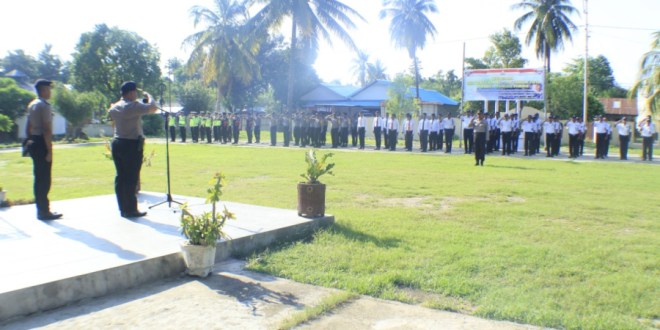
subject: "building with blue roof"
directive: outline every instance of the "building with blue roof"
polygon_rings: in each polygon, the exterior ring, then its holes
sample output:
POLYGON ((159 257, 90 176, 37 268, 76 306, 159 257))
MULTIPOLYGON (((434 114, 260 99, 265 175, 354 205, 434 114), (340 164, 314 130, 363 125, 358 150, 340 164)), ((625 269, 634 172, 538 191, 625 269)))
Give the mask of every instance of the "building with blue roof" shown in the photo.
MULTIPOLYGON (((385 104, 388 98, 388 91, 393 82, 385 80, 376 80, 362 88, 351 86, 346 86, 327 84, 321 84, 302 96, 300 100, 304 108, 322 112, 343 112, 352 113, 363 112, 372 114, 376 111, 385 112, 385 104)), ((452 99, 435 90, 430 90, 419 88, 421 112, 429 114, 438 114, 442 115, 450 110, 455 113, 458 108, 459 102, 452 99)), ((414 97, 415 93, 414 87, 410 87, 410 98, 414 97)))

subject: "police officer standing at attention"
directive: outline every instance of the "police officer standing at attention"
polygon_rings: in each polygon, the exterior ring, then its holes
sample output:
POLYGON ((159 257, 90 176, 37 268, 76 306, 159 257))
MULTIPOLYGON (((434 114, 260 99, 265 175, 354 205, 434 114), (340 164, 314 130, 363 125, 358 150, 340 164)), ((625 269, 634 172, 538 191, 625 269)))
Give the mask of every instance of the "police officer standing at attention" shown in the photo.
POLYGON ((444 131, 446 147, 445 149, 445 153, 451 153, 452 146, 454 134, 455 132, 455 124, 450 112, 448 112, 446 117, 442 122, 442 130, 444 131))
POLYGON ((619 138, 620 160, 627 160, 628 144, 629 144, 631 129, 631 125, 627 121, 626 117, 622 117, 619 122, 617 122, 616 126, 619 138))
POLYGON ((176 125, 177 119, 173 114, 169 114, 168 119, 168 125, 171 142, 175 142, 176 136, 176 125))
POLYGON ((48 100, 51 96, 52 81, 42 79, 38 79, 34 85, 38 97, 29 104, 27 110, 28 121, 26 127, 26 136, 28 136, 29 150, 30 155, 33 161, 34 185, 34 193, 37 212, 37 218, 40 220, 54 220, 62 217, 62 214, 54 213, 50 212, 48 195, 51 185, 52 161, 52 116, 53 118, 52 108, 48 100))
POLYGON ((471 123, 474 118, 471 111, 467 111, 467 115, 461 116, 461 120, 463 131, 464 146, 465 154, 473 153, 473 143, 474 141, 473 128, 471 128, 469 124, 471 123))
POLYGON ((362 112, 360 112, 357 119, 358 138, 359 142, 359 149, 364 149, 365 147, 365 142, 366 124, 366 120, 362 112))
POLYGON ((485 158, 487 144, 489 136, 489 120, 485 118, 483 113, 479 112, 477 118, 473 117, 470 123, 469 122, 469 127, 474 128, 474 145, 475 159, 476 161, 475 166, 483 166, 485 158))
POLYGON ((381 139, 382 121, 380 117, 379 111, 376 111, 374 116, 373 123, 373 132, 375 140, 376 146, 375 150, 380 150, 381 144, 381 139))
POLYGON ((423 113, 421 118, 418 124, 418 134, 420 141, 420 150, 423 152, 427 152, 429 132, 430 124, 426 118, 426 113, 423 113))
POLYGON ((138 102, 137 86, 135 82, 130 81, 122 84, 121 89, 122 99, 112 105, 108 114, 114 123, 114 138, 112 142, 112 155, 116 170, 115 185, 115 191, 121 216, 127 218, 133 218, 145 216, 147 212, 140 212, 137 207, 136 189, 140 173, 143 157, 143 147, 144 139, 141 119, 143 115, 154 113, 158 109, 155 99, 147 93, 149 104, 138 102))

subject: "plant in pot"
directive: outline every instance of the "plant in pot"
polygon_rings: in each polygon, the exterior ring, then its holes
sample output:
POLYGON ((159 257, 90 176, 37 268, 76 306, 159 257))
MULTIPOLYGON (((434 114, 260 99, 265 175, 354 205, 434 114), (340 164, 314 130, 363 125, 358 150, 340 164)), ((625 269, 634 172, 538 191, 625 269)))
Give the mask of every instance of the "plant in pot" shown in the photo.
POLYGON ((222 212, 216 212, 216 203, 220 201, 220 197, 222 194, 222 189, 225 185, 224 175, 221 173, 216 173, 209 183, 210 185, 207 191, 206 203, 211 203, 212 207, 211 211, 195 215, 189 209, 187 203, 182 204, 181 225, 182 233, 188 240, 181 243, 182 251, 186 265, 188 274, 193 276, 206 277, 213 269, 215 262, 216 249, 217 239, 228 238, 222 229, 228 219, 235 219, 235 215, 228 210, 225 205, 222 212))
POLYGON ((310 218, 321 217, 325 215, 325 194, 326 186, 318 180, 324 174, 334 175, 332 170, 336 164, 328 162, 328 158, 332 157, 333 153, 325 153, 322 157, 318 158, 314 149, 310 149, 305 156, 305 160, 307 165, 305 173, 301 174, 301 177, 305 178, 307 182, 300 182, 297 187, 298 189, 298 215, 310 218))

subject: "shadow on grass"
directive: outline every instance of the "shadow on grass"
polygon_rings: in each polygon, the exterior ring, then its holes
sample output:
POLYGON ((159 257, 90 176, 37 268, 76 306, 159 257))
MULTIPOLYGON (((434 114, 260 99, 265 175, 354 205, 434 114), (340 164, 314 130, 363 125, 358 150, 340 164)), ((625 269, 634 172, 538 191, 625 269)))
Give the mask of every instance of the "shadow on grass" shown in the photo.
POLYGON ((346 238, 346 239, 353 240, 365 243, 371 243, 381 248, 397 248, 402 241, 398 238, 378 237, 370 234, 358 231, 348 226, 340 224, 335 223, 332 227, 329 228, 329 232, 340 235, 346 238))
POLYGON ((486 165, 486 167, 498 168, 507 169, 523 170, 540 171, 553 172, 557 171, 555 169, 545 168, 526 167, 522 166, 510 166, 490 165, 486 165))

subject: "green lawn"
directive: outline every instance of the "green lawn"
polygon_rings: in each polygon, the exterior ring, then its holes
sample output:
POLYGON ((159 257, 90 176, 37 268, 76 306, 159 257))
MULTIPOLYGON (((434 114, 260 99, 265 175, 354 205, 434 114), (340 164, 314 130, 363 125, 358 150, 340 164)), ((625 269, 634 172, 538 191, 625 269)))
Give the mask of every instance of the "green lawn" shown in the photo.
MULTIPOLYGON (((351 292, 404 301, 491 318, 559 328, 618 329, 658 327, 660 314, 660 166, 643 163, 549 161, 540 157, 533 159, 487 157, 485 167, 475 167, 472 156, 378 152, 339 152, 331 159, 336 162, 335 177, 322 178, 328 185, 327 210, 336 216, 336 225, 315 235, 313 239, 272 248, 250 259, 249 268, 302 282, 344 289, 351 292)), ((171 144, 172 190, 174 194, 204 196, 207 182, 215 171, 222 170, 227 176, 228 186, 223 197, 233 201, 292 209, 296 208, 296 184, 304 168, 304 148, 259 148, 171 144)), ((56 150, 51 200, 113 193, 113 164, 103 156, 104 146, 56 150)), ((0 153, 0 185, 9 191, 8 198, 31 198, 31 160, 14 153, 0 153)), ((145 151, 157 150, 152 166, 142 170, 143 190, 165 192, 164 161, 164 144, 149 144, 145 151)))

